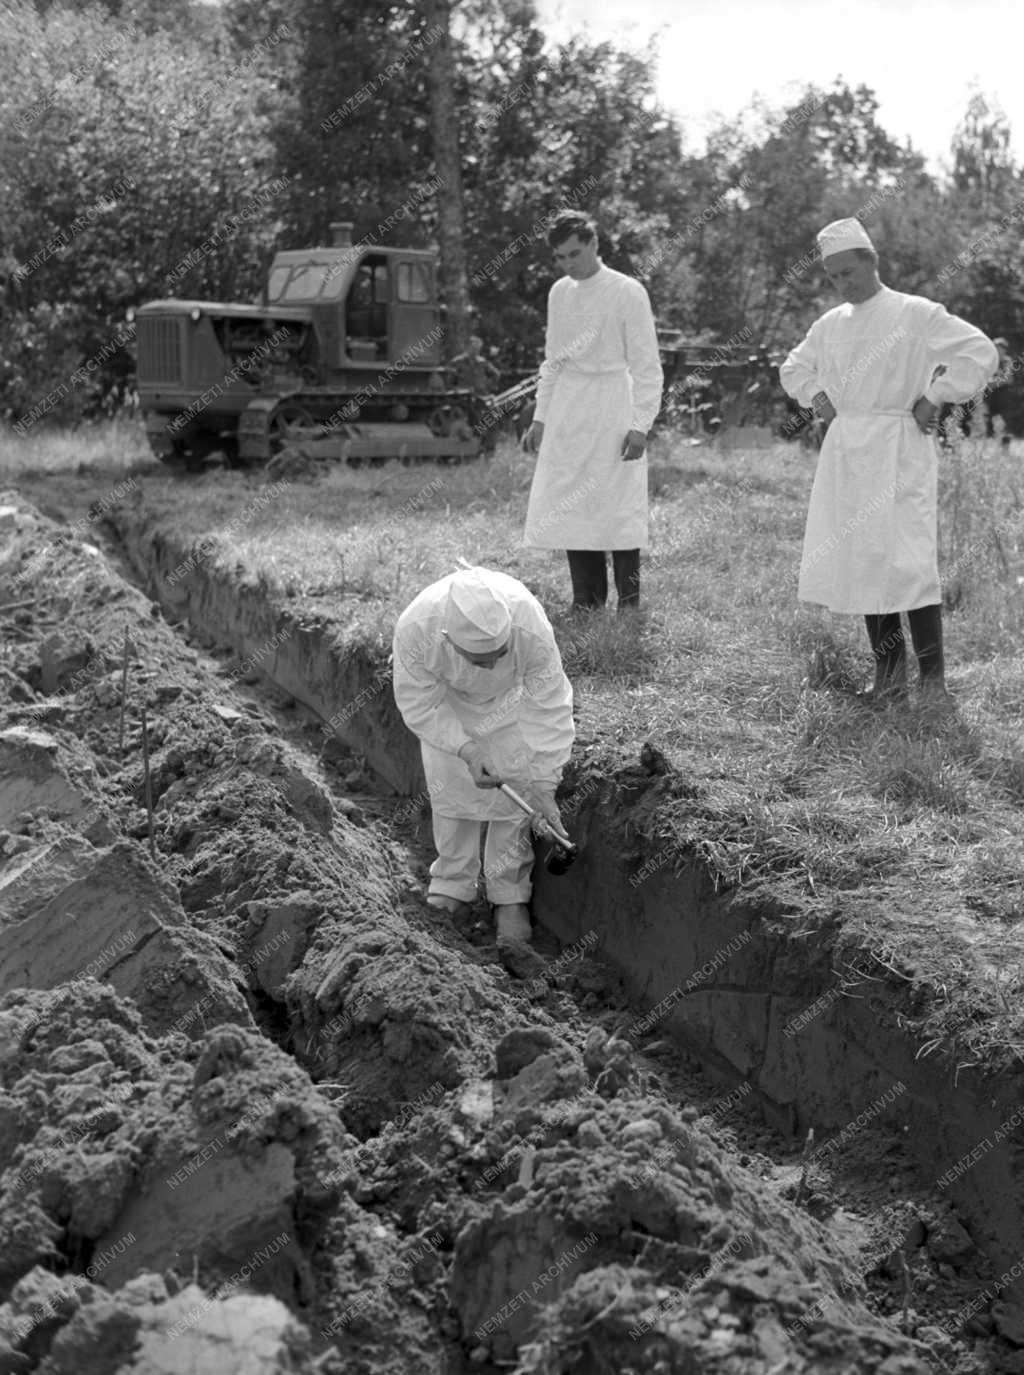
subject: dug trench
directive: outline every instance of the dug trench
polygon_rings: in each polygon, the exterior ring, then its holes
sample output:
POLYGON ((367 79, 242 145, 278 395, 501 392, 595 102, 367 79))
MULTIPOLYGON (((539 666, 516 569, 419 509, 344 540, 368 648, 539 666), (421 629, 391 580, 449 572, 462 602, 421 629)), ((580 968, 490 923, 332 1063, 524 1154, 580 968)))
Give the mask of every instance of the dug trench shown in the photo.
POLYGON ((300 620, 243 579, 215 576, 202 559, 118 513, 118 548, 104 553, 9 494, 0 500, 0 607, 5 618, 0 731, 0 1162, 0 1370, 57 1373, 468 1372, 886 1372, 1020 1370, 1012 1267, 1019 1254, 1018 1184, 1012 1156, 994 1150, 942 1191, 933 1180, 1011 1116, 1018 1100, 1011 1074, 950 1082, 906 1032, 916 1016, 903 979, 873 973, 834 998, 832 967, 859 968, 835 914, 715 890, 695 859, 656 838, 658 798, 687 791, 654 750, 610 773, 581 746, 566 785, 563 811, 584 853, 565 878, 539 877, 540 956, 526 971, 502 966, 480 911, 460 925, 439 923, 422 901, 424 810, 415 751, 396 718, 380 662, 348 653, 332 625, 300 620), (358 750, 395 794, 377 790, 348 745, 358 750), (145 593, 122 576, 116 557, 126 558, 145 593), (802 1147, 809 1125, 824 1145, 802 1147))

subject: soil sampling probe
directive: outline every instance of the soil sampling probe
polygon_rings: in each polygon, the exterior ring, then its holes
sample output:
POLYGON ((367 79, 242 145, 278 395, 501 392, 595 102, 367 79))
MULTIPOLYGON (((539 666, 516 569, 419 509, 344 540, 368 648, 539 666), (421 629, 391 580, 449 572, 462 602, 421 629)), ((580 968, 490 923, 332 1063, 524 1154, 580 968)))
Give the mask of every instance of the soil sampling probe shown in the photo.
POLYGON ((507 797, 530 817, 534 834, 542 839, 551 841, 553 847, 546 858, 545 869, 554 876, 562 876, 575 861, 579 852, 578 847, 566 837, 560 835, 538 809, 531 806, 528 802, 505 783, 499 783, 499 788, 507 797))

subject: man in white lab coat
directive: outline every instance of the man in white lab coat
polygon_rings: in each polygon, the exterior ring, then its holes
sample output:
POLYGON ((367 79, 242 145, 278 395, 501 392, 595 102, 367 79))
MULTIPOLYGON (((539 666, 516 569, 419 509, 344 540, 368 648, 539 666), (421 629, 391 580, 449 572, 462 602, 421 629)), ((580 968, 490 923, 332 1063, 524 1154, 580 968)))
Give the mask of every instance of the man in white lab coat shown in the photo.
POLYGON ((408 727, 420 739, 438 856, 432 865, 427 903, 455 913, 475 898, 480 870, 481 823, 488 822, 483 864, 487 895, 494 908, 499 943, 530 940, 529 906, 533 852, 529 818, 496 787, 503 781, 525 796, 564 835, 554 793, 573 744, 572 689, 565 675, 554 634, 541 605, 522 583, 502 572, 467 567, 426 587, 401 614, 395 628, 393 663, 395 701, 408 727))
POLYGON ((526 451, 539 453, 528 504, 525 544, 540 549, 566 549, 575 608, 603 607, 607 598, 607 551, 611 551, 619 609, 638 606, 640 553, 648 544, 646 439, 660 408, 663 378, 654 319, 647 293, 638 281, 606 267, 599 257, 596 229, 587 217, 569 210, 558 216, 547 235, 557 265, 565 274, 549 292, 545 356, 540 372, 534 419, 522 442, 526 451))
POLYGON ((799 579, 799 599, 824 605, 834 612, 864 614, 875 663, 874 685, 863 697, 879 704, 906 694, 906 653, 899 613, 907 613, 924 702, 948 703, 945 684, 940 590, 937 563, 937 452, 932 433, 943 402, 962 403, 983 390, 998 365, 997 349, 981 331, 930 300, 893 291, 879 281, 877 252, 859 220, 849 218, 830 223, 816 237, 825 272, 845 302, 819 318, 779 370, 784 390, 828 424, 810 499, 799 579))

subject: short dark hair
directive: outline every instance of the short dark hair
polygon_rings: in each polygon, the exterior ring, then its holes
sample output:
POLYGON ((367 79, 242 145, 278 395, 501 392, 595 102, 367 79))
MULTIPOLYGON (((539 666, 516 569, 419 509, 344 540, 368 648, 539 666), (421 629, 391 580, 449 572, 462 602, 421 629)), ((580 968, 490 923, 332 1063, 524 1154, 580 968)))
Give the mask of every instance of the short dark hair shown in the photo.
POLYGON ((554 248, 571 237, 576 236, 584 243, 590 243, 596 236, 597 230, 593 221, 587 216, 576 211, 566 210, 558 213, 547 234, 548 245, 554 248))

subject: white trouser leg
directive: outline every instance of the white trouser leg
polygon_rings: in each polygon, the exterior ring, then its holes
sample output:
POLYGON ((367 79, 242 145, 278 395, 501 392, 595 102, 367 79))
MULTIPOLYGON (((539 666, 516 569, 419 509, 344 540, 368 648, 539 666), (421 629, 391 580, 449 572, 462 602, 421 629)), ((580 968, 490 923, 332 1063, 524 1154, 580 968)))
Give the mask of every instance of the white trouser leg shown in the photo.
POLYGON ((481 823, 475 820, 440 816, 435 811, 432 815, 433 834, 438 856, 430 867, 429 895, 437 894, 471 903, 476 897, 480 866, 480 841, 481 823))
POLYGON ((495 905, 528 903, 532 892, 531 875, 534 857, 529 817, 524 815, 520 820, 489 822, 484 852, 484 871, 488 900, 495 905))

